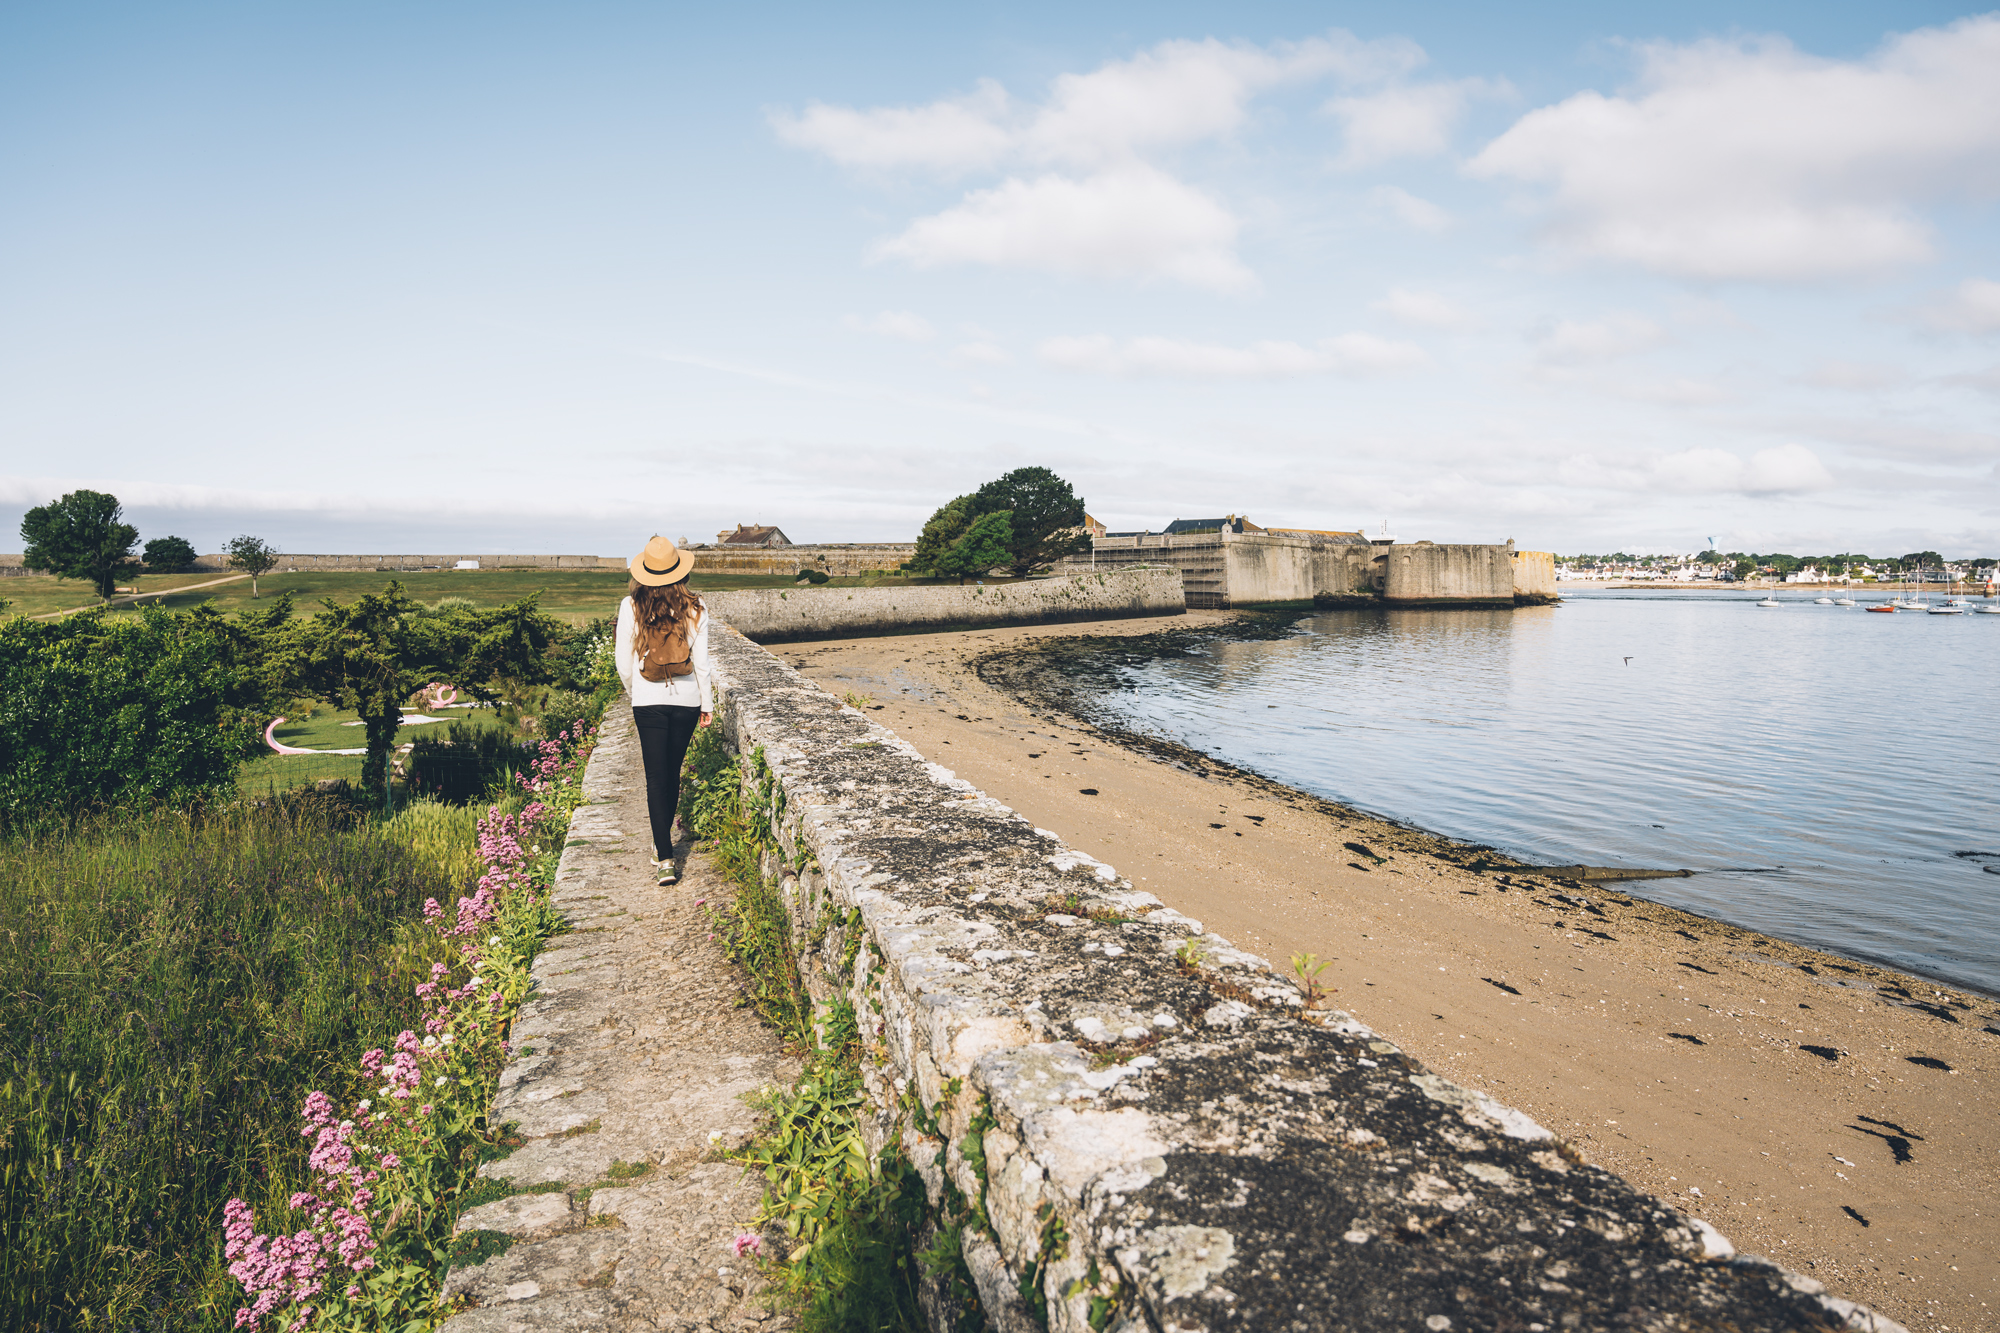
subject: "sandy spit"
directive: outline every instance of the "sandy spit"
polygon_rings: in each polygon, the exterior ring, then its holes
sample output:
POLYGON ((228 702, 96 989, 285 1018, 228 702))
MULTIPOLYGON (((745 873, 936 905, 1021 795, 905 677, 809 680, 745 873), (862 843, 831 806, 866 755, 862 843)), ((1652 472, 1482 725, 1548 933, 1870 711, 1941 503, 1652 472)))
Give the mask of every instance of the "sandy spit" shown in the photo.
POLYGON ((1724 1231, 1741 1249, 1766 1254, 1918 1330, 2000 1330, 2000 1002, 1794 945, 1645 900, 1645 883, 1580 886, 1501 866, 1474 848, 1339 806, 1208 760, 1124 745, 1037 697, 986 685, 971 667, 979 658, 1038 640, 1229 628, 1231 614, 1195 612, 1179 617, 777 645, 773 650, 831 692, 868 695, 872 715, 960 776, 1281 969, 1295 952, 1317 954, 1334 999, 1438 1071, 1526 1110, 1594 1161, 1724 1231))

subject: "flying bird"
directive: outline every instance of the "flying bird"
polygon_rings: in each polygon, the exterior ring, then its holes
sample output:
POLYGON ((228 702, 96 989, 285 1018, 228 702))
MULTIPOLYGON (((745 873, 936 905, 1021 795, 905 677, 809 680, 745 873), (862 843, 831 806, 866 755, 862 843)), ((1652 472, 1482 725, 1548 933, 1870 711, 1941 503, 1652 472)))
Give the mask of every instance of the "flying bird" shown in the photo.
POLYGON ((1625 656, 1623 659, 1624 664, 1629 665, 1630 661, 1632 660, 1632 656, 1625 656))

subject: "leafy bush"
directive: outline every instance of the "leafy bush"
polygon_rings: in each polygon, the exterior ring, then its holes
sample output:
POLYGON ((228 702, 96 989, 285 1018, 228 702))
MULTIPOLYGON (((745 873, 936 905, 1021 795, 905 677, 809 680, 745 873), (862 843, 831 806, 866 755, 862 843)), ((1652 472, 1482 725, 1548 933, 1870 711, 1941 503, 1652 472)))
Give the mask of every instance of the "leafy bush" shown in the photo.
POLYGON ((407 766, 409 790, 440 801, 461 804, 479 799, 512 773, 526 769, 534 761, 535 749, 509 733, 497 728, 455 722, 439 727, 433 723, 415 736, 407 766))
POLYGON ((602 710, 601 706, 587 694, 571 690, 553 689, 545 696, 536 726, 541 736, 556 740, 567 734, 573 737, 580 735, 582 729, 595 720, 602 710))
POLYGON ((143 559, 148 573, 173 573, 185 570, 195 562, 197 554, 192 544, 185 539, 175 536, 168 536, 148 540, 143 547, 143 559))
POLYGON ((473 599, 459 595, 449 595, 438 599, 429 606, 429 612, 436 614, 448 614, 461 611, 477 611, 478 605, 473 599))
POLYGON ((54 621, 9 620, 0 628, 0 827, 63 819, 98 808, 195 800, 232 789, 237 758, 256 744, 255 722, 233 716, 228 703, 238 683, 229 631, 218 618, 146 608, 139 616, 109 619, 95 612, 54 621))

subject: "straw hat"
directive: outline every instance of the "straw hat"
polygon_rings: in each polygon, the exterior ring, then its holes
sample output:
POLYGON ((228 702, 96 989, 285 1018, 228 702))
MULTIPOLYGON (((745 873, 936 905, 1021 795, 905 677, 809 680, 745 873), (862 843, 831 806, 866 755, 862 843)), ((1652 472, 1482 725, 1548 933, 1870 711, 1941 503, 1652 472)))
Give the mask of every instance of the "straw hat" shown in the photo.
POLYGON ((678 549, 673 542, 656 534, 649 541, 641 552, 631 558, 628 564, 632 578, 643 585, 662 586, 681 581, 691 573, 695 562, 691 555, 678 549))

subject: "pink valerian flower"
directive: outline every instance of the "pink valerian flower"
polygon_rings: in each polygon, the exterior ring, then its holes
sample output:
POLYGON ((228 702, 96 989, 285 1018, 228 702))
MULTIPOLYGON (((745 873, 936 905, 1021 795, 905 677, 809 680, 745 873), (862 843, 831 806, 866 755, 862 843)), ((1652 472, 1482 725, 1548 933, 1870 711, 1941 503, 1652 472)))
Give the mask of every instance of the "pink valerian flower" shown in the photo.
MULTIPOLYGON (((313 1188, 293 1194, 290 1207, 311 1217, 311 1224, 289 1236, 257 1234, 254 1213, 243 1200, 230 1200, 225 1210, 225 1259, 250 1301, 234 1317, 237 1328, 255 1327, 269 1314, 288 1310, 294 1328, 309 1328, 323 1312, 318 1305, 329 1290, 357 1300, 365 1291, 357 1276, 375 1267, 380 1241, 374 1231, 375 1187, 384 1172, 397 1172, 437 1151, 434 1134, 421 1132, 438 1108, 428 1101, 409 1109, 425 1080, 424 1064, 460 1052, 475 1062, 510 1056, 512 1047, 489 1028, 479 1014, 503 1007, 505 992, 474 975, 456 989, 446 981, 454 966, 474 967, 484 959, 475 937, 487 934, 503 903, 516 893, 544 903, 548 892, 532 876, 530 846, 546 835, 539 827, 551 809, 540 799, 513 816, 491 807, 477 832, 483 873, 472 893, 461 897, 450 912, 436 899, 425 900, 424 915, 443 940, 451 942, 456 962, 433 964, 428 980, 417 986, 429 1047, 413 1030, 398 1034, 392 1052, 374 1048, 361 1054, 360 1071, 395 1104, 357 1103, 351 1120, 343 1120, 330 1097, 315 1090, 303 1104, 301 1134, 312 1141, 313 1188), (401 1153, 356 1137, 370 1132, 411 1135, 401 1153), (347 1281, 334 1279, 335 1269, 346 1270, 347 1281)), ((564 760, 561 743, 548 741, 523 784, 537 795, 576 781, 583 754, 564 760)), ((563 737, 580 742, 596 732, 578 727, 563 737)))
POLYGON ((747 1253, 758 1257, 762 1256, 762 1247, 761 1236, 753 1233, 743 1233, 736 1236, 733 1243, 735 1256, 740 1260, 747 1253))

